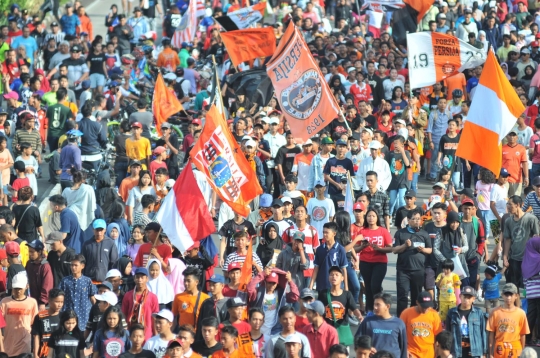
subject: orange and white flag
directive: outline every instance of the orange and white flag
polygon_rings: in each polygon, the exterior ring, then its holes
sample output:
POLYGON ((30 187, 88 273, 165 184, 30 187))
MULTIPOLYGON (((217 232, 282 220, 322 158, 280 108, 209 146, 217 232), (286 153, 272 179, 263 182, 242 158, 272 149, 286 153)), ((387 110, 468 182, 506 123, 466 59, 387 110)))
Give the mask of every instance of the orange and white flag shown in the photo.
POLYGON ((273 84, 276 97, 295 138, 301 138, 305 141, 327 126, 338 116, 339 108, 336 99, 330 90, 304 39, 302 34, 296 27, 292 21, 288 26, 278 46, 275 54, 267 65, 267 73, 273 84))
POLYGON ((470 108, 464 128, 461 132, 461 138, 456 152, 456 156, 466 159, 488 169, 498 176, 502 166, 502 152, 501 141, 514 126, 518 117, 524 112, 525 108, 500 67, 492 51, 489 51, 479 82, 476 88, 475 95, 470 108))
POLYGON ((408 58, 408 62, 410 85, 411 89, 415 89, 432 85, 458 73, 466 69, 477 67, 485 62, 487 57, 487 49, 479 49, 453 36, 441 33, 423 32, 407 34, 407 42, 415 45, 409 47, 408 58))

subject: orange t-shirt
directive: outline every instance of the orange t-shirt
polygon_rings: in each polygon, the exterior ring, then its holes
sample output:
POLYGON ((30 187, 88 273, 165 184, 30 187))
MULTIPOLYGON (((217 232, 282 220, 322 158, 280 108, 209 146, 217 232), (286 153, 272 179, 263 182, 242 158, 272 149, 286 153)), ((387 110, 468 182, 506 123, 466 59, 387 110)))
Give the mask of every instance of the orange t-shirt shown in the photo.
POLYGON ((122 198, 124 202, 128 202, 127 201, 129 195, 129 191, 138 185, 139 179, 135 179, 130 176, 125 178, 124 178, 121 183, 119 189, 119 194, 122 198))
POLYGON ((179 315, 179 319, 178 324, 181 325, 189 324, 195 327, 199 314, 202 303, 209 297, 207 294, 201 292, 199 302, 196 313, 194 313, 196 301, 197 301, 197 295, 192 295, 186 292, 184 292, 176 295, 173 302, 172 311, 175 316, 179 315))
POLYGON ((508 183, 517 183, 521 182, 522 178, 522 173, 521 164, 528 161, 527 152, 526 148, 522 145, 518 144, 513 147, 511 147, 507 144, 502 147, 502 168, 507 169, 510 175, 508 178, 508 183))
POLYGON ((463 91, 464 87, 465 87, 467 82, 466 81, 465 75, 463 73, 459 73, 455 75, 450 77, 449 77, 444 80, 444 86, 446 87, 447 91, 447 100, 451 100, 452 98, 452 94, 453 90, 457 89, 461 89, 463 91))
POLYGON ((430 101, 430 96, 433 92, 433 86, 428 86, 420 89, 420 95, 419 97, 420 107, 424 105, 428 105, 429 107, 430 101))
POLYGON ((491 312, 487 321, 486 330, 490 332, 495 332, 495 342, 503 342, 512 343, 520 340, 521 335, 525 335, 530 333, 526 315, 524 311, 518 308, 513 311, 511 311, 502 307, 498 307, 491 312))
POLYGON ((442 324, 438 312, 431 308, 428 309, 425 314, 418 313, 416 307, 411 307, 404 310, 401 314, 400 318, 405 324, 407 332, 407 342, 409 354, 415 357, 433 357, 435 353, 434 348, 435 336, 442 331, 442 324))
POLYGON ((167 69, 169 71, 174 72, 179 65, 180 67, 180 60, 177 52, 175 51, 171 48, 165 48, 159 55, 158 57, 157 64, 158 67, 163 67, 167 69))
POLYGON ((232 354, 228 355, 227 355, 222 351, 224 350, 220 350, 215 352, 210 356, 213 358, 241 358, 241 356, 238 350, 235 350, 232 354))

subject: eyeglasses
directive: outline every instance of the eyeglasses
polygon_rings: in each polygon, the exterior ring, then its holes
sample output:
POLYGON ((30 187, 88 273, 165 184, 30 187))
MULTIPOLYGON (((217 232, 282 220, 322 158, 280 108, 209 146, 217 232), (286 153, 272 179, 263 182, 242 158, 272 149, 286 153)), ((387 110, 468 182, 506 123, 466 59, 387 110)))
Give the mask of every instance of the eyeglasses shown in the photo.
POLYGON ((503 295, 506 296, 512 296, 515 294, 511 292, 504 292, 503 295))

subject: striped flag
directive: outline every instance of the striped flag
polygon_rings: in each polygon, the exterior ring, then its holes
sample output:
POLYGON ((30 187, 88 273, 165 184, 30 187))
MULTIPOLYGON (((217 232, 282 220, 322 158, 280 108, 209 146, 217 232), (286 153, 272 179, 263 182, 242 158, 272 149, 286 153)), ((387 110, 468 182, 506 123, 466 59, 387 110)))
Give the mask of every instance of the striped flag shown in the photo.
POLYGON ((197 0, 190 0, 190 4, 187 11, 185 12, 180 21, 180 23, 176 29, 171 42, 172 42, 173 47, 181 48, 182 42, 191 42, 194 38, 196 34, 197 26, 197 0))
POLYGON ((197 5, 196 16, 199 17, 204 17, 206 14, 206 10, 204 0, 197 0, 197 5))
POLYGON ((244 29, 249 27, 253 24, 263 19, 264 14, 266 7, 266 0, 265 2, 261 2, 255 5, 240 9, 227 14, 227 15, 214 18, 226 31, 231 31, 244 29))
POLYGON ((525 109, 518 96, 499 65, 495 56, 492 51, 488 51, 488 56, 486 61, 464 126, 456 153, 456 156, 466 159, 490 170, 498 176, 502 163, 502 152, 501 141, 516 123, 517 117, 521 115, 525 109))

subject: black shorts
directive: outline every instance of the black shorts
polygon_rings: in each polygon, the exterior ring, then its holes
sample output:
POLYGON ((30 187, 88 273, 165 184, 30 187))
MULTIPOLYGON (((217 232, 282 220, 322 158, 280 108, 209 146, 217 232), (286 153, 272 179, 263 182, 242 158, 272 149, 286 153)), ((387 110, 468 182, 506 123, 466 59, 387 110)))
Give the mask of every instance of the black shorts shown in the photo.
POLYGON ((433 290, 435 287, 435 271, 430 267, 426 267, 425 269, 424 282, 424 286, 425 290, 433 290))

